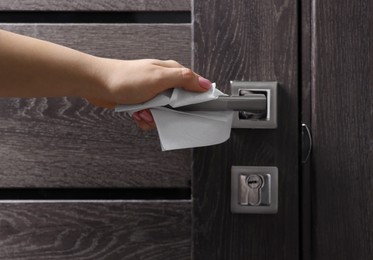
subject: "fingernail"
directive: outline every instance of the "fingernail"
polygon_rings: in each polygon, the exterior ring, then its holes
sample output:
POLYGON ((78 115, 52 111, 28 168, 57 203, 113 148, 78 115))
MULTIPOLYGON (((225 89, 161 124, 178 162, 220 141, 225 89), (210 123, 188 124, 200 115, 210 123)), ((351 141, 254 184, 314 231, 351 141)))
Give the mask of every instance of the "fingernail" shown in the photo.
POLYGON ((139 113, 140 117, 144 120, 149 123, 152 123, 154 121, 152 116, 151 113, 145 110, 140 112, 139 113))
POLYGON ((200 76, 199 75, 198 81, 199 79, 199 84, 201 88, 208 90, 212 87, 212 85, 211 81, 200 76))
POLYGON ((135 120, 140 121, 141 121, 141 119, 137 112, 136 112, 132 114, 132 116, 135 120))

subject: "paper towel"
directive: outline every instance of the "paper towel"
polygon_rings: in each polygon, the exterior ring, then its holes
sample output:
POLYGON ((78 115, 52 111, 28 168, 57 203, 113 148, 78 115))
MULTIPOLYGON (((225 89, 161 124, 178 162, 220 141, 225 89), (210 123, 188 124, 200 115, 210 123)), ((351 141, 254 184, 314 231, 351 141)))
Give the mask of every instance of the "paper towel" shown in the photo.
POLYGON ((216 99, 220 96, 226 95, 217 89, 214 83, 212 87, 209 91, 202 93, 191 92, 178 88, 172 89, 161 93, 151 100, 145 103, 137 105, 120 105, 116 107, 116 112, 127 112, 131 114, 137 111, 145 109, 150 109, 155 122, 161 143, 162 151, 178 149, 197 147, 212 145, 224 142, 229 138, 230 134, 233 117, 233 111, 180 111, 163 107, 169 105, 174 108, 180 107, 192 104, 200 103, 216 99))

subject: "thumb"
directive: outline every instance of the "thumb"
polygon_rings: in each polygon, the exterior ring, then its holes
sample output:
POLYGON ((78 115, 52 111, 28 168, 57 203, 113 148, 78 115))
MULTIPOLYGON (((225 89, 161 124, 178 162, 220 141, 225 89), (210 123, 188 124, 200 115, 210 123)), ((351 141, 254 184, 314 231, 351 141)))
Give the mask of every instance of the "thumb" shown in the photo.
POLYGON ((167 74, 166 79, 168 76, 168 84, 165 84, 167 89, 170 88, 176 87, 180 87, 186 90, 196 92, 204 92, 210 89, 212 85, 212 83, 208 80, 202 77, 195 73, 190 69, 186 68, 167 68, 167 74))

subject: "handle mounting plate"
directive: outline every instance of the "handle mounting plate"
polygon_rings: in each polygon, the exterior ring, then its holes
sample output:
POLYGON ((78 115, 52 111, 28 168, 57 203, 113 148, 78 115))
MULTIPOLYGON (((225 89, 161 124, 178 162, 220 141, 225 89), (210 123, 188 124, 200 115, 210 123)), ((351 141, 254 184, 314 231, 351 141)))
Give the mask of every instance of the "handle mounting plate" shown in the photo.
POLYGON ((231 81, 231 97, 244 97, 245 95, 256 94, 264 94, 267 100, 266 105, 267 105, 265 117, 261 118, 257 118, 253 117, 249 118, 242 117, 244 111, 235 111, 234 117, 233 119, 232 128, 248 128, 269 129, 273 129, 277 128, 277 90, 278 82, 261 82, 239 81, 231 81))

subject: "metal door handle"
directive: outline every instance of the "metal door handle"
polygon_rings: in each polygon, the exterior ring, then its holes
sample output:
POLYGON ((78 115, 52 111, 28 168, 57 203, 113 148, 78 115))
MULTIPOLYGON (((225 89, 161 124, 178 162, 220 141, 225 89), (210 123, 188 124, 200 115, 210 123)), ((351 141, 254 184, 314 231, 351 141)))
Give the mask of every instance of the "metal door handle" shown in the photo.
POLYGON ((218 97, 218 99, 201 103, 184 106, 179 108, 180 110, 185 111, 225 111, 225 110, 263 112, 266 111, 267 106, 266 104, 267 100, 265 94, 250 94, 246 96, 228 96, 230 97, 222 96, 218 97))
POLYGON ((226 97, 222 96, 215 100, 176 108, 179 110, 186 111, 220 111, 231 110, 235 111, 232 126, 232 128, 277 128, 277 82, 257 82, 231 81, 231 96, 226 97))

